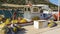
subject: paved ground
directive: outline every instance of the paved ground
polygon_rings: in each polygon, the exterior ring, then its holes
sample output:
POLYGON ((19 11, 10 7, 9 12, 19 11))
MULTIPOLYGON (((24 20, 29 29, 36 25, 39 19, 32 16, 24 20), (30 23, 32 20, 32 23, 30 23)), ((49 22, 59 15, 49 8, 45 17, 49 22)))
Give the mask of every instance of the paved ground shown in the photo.
POLYGON ((58 26, 51 28, 48 27, 44 28, 37 29, 33 27, 35 26, 31 25, 30 25, 22 27, 22 28, 26 28, 24 29, 26 30, 20 31, 16 34, 60 34, 60 23, 58 26))
POLYGON ((33 25, 29 26, 22 27, 26 29, 27 30, 19 32, 19 34, 60 34, 60 26, 57 26, 53 28, 48 28, 50 27, 45 28, 37 29, 33 27, 33 25))
POLYGON ((23 28, 26 30, 20 31, 17 33, 15 34, 60 34, 60 23, 58 23, 58 26, 51 28, 48 27, 44 28, 36 29, 36 27, 35 29, 33 25, 28 25, 21 28, 23 28))
POLYGON ((43 34, 60 34, 60 28, 52 30, 42 33, 43 34))
POLYGON ((32 25, 21 27, 26 29, 22 31, 20 31, 16 34, 60 34, 60 23, 58 23, 58 26, 52 28, 46 27, 47 28, 43 28, 37 29, 33 27, 35 26, 32 25))

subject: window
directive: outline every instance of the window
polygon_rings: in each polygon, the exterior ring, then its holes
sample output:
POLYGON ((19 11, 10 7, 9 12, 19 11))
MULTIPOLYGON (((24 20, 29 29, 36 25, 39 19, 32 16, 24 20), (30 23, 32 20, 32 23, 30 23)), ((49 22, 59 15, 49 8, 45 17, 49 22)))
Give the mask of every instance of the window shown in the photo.
POLYGON ((26 7, 25 10, 26 11, 27 11, 26 7))
POLYGON ((33 8, 33 12, 38 12, 38 8, 33 8))
POLYGON ((43 13, 43 10, 40 10, 40 13, 43 13))
POLYGON ((34 13, 40 13, 40 12, 38 7, 33 7, 32 10, 34 10, 30 12, 34 13))
POLYGON ((29 7, 28 10, 29 11, 31 11, 29 7))

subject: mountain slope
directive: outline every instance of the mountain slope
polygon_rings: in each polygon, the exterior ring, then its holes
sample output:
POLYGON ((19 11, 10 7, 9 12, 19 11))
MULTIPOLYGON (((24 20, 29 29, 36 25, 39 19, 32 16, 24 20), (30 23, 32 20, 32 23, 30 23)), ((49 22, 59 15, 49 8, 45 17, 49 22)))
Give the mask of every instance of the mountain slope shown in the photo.
MULTIPOLYGON (((46 5, 49 5, 50 8, 52 8, 52 9, 57 9, 58 7, 55 5, 49 2, 49 0, 0 0, 0 4, 3 4, 3 3, 9 3, 9 4, 18 4, 18 5, 24 5, 29 2, 28 1, 30 1, 32 4, 46 4, 46 5), (26 1, 27 1, 27 2, 26 1)), ((1 5, 0 8, 9 8, 9 7, 2 7, 1 5)))

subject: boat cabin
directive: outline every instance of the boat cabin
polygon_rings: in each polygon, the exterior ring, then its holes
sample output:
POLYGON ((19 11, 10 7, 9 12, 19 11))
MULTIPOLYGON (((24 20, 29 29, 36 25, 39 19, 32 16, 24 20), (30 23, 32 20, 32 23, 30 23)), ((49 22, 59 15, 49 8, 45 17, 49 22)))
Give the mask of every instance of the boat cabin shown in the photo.
POLYGON ((2 14, 6 17, 4 18, 11 18, 14 14, 15 13, 16 13, 16 17, 20 17, 18 16, 28 19, 30 19, 36 16, 40 17, 40 13, 44 12, 43 13, 45 12, 43 11, 49 11, 50 9, 48 5, 41 4, 39 5, 30 5, 32 6, 28 5, 19 5, 7 4, 2 4, 2 6, 5 6, 19 8, 17 9, 4 9, 0 10, 0 14, 2 14))

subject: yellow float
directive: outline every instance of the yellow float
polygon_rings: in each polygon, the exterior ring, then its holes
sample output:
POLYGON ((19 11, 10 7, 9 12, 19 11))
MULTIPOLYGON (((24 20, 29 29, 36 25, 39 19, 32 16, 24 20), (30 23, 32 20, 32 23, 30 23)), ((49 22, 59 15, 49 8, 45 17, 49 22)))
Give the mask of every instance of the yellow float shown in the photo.
POLYGON ((16 20, 13 20, 10 22, 14 24, 17 23, 19 22, 16 20))
POLYGON ((6 19, 5 23, 6 25, 11 24, 10 21, 10 19, 6 19))
POLYGON ((54 25, 54 21, 52 20, 50 20, 50 24, 48 24, 48 27, 52 27, 54 25))
POLYGON ((20 22, 21 23, 27 23, 27 20, 23 18, 20 22))

